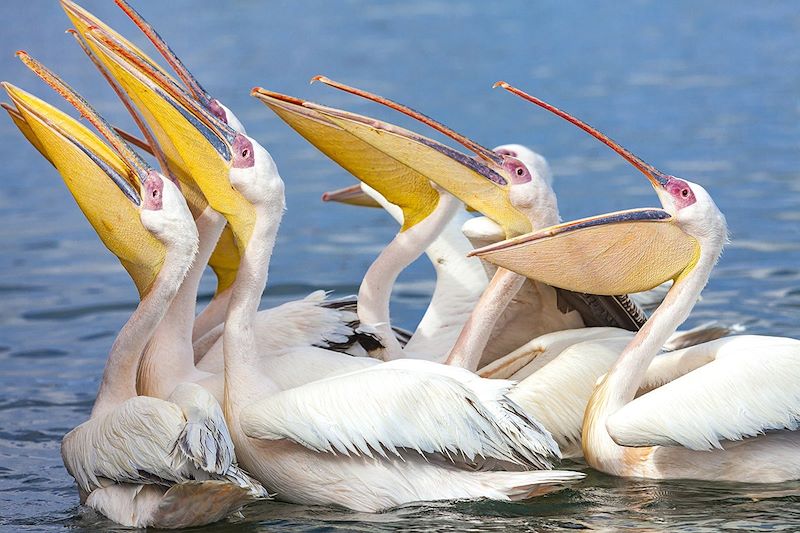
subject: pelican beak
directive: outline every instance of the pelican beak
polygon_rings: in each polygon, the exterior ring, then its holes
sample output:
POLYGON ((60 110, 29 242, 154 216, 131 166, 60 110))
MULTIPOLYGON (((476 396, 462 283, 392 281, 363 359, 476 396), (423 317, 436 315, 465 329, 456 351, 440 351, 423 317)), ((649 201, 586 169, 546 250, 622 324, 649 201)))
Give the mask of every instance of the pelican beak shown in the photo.
MULTIPOLYGON (((662 209, 648 208, 617 212, 565 223, 475 250, 471 254, 497 265, 557 287, 579 292, 601 295, 616 295, 639 292, 653 288, 670 279, 677 279, 690 270, 699 258, 700 244, 681 229, 670 214, 662 209)), ((589 125, 561 110, 502 82, 497 82, 500 86, 546 109, 579 127, 610 147, 644 174, 659 194, 664 191, 668 177, 589 125)))
POLYGON ((204 107, 220 120, 225 120, 225 113, 217 101, 213 98, 209 94, 158 33, 137 11, 124 0, 115 0, 117 4, 147 37, 173 69, 193 97, 204 107))
POLYGON ((229 175, 231 169, 233 144, 238 134, 213 114, 162 72, 154 68, 134 50, 104 31, 92 27, 85 36, 98 57, 128 95, 138 109, 169 158, 177 159, 191 181, 196 184, 211 207, 226 217, 239 247, 244 246, 249 240, 255 219, 253 207, 231 185, 229 175))
POLYGON ((370 196, 363 191, 361 184, 356 184, 351 186, 332 191, 326 192, 322 195, 323 202, 336 202, 356 206, 378 208, 382 206, 370 196))
POLYGON ((78 33, 85 39, 86 35, 90 28, 97 28, 112 36, 133 51, 150 65, 154 69, 160 71, 163 76, 169 77, 169 74, 139 48, 91 13, 71 0, 61 0, 62 7, 78 33))
POLYGON ((648 208, 618 212, 583 219, 558 225, 474 250, 470 254, 494 264, 553 286, 577 292, 600 295, 619 295, 649 290, 670 279, 675 279, 694 264, 699 256, 699 243, 681 230, 670 214, 661 209, 648 208))
MULTIPOLYGON (((135 283, 141 296, 148 292, 164 260, 165 246, 143 227, 139 214, 142 161, 130 158, 131 151, 124 156, 104 143, 92 132, 73 118, 34 96, 4 81, 3 86, 16 107, 17 118, 22 120, 38 144, 37 148, 57 169, 80 208, 107 248, 116 255, 135 283)), ((97 119, 89 107, 82 111, 94 123, 97 119)))
POLYGON ((669 179, 666 175, 625 148, 598 130, 579 119, 560 109, 503 81, 499 81, 494 84, 494 88, 500 87, 528 101, 545 109, 578 127, 608 146, 645 175, 657 192, 663 190, 669 179))
POLYGON ((4 103, 0 103, 0 105, 9 115, 13 122, 24 136, 38 152, 52 164, 52 162, 44 147, 34 133, 31 127, 27 122, 24 116, 17 107, 4 103))
MULTIPOLYGON (((391 203, 402 209, 404 222, 401 231, 405 231, 430 215, 439 202, 439 192, 434 189, 428 178, 403 162, 391 157, 346 129, 349 121, 323 113, 302 100, 256 87, 251 94, 260 100, 290 126, 317 148, 357 178, 378 191, 391 203)), ((355 120, 372 120, 367 118, 332 109, 355 120)))
POLYGON ((429 179, 461 200, 467 205, 498 223, 509 236, 521 234, 531 230, 530 221, 512 206, 508 198, 509 186, 513 178, 504 167, 504 157, 422 114, 412 109, 382 97, 318 76, 314 80, 371 100, 406 114, 448 136, 475 154, 474 158, 424 136, 388 123, 308 103, 307 106, 325 115, 332 121, 388 156, 406 165, 429 179))

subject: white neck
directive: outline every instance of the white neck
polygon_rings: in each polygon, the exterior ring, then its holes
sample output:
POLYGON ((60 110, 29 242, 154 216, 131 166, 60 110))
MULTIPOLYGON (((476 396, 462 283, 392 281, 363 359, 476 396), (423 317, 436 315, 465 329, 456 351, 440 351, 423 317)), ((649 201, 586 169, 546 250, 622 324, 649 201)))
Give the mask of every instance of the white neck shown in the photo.
POLYGON ((199 238, 199 248, 193 264, 180 287, 167 313, 159 325, 146 349, 139 367, 138 392, 143 395, 164 398, 168 397, 176 385, 182 381, 191 380, 192 373, 196 372, 192 347, 192 333, 195 316, 197 291, 206 265, 225 226, 226 219, 208 206, 196 220, 199 238))
POLYGON ((463 327, 460 334, 448 356, 446 364, 453 366, 458 366, 475 372, 494 328, 500 316, 522 287, 526 278, 503 268, 498 268, 463 327))
POLYGON ((459 208, 456 214, 426 250, 426 254, 433 265, 436 275, 436 284, 429 306, 403 351, 413 357, 415 353, 427 359, 443 362, 451 350, 466 322, 485 289, 489 280, 480 259, 466 256, 473 248, 461 230, 462 225, 472 217, 463 209, 459 208))
POLYGON ((240 249, 241 259, 236 279, 233 285, 223 335, 224 375, 225 380, 224 407, 229 423, 238 419, 238 411, 246 400, 248 392, 257 388, 262 391, 268 391, 276 385, 261 373, 256 371, 259 367, 259 352, 257 348, 255 336, 255 318, 267 280, 270 259, 276 240, 283 211, 283 202, 280 207, 270 212, 262 206, 254 206, 256 210, 255 221, 250 239, 244 249, 240 249))
POLYGON ((619 465, 620 454, 624 454, 624 448, 616 444, 611 438, 606 427, 608 417, 632 400, 636 394, 648 367, 665 342, 688 317, 708 279, 711 271, 721 252, 724 241, 724 235, 717 241, 700 243, 700 255, 694 267, 673 285, 663 302, 620 355, 614 365, 594 391, 589 401, 585 414, 582 431, 582 440, 585 458, 590 465, 611 471, 619 465))
POLYGON ((370 326, 376 330, 384 348, 379 355, 384 361, 403 357, 402 348, 391 330, 390 317, 390 302, 391 292, 398 275, 423 253, 426 249, 441 232, 457 211, 461 203, 450 194, 441 193, 436 207, 429 216, 409 229, 397 234, 370 266, 361 283, 358 296, 358 316, 361 323, 370 326))
MULTIPOLYGON (((526 278, 503 268, 498 268, 464 326, 446 361, 447 365, 458 366, 475 372, 494 328, 501 315, 522 287, 526 278)), ((529 220, 533 229, 551 226, 558 223, 559 217, 555 193, 543 182, 538 198, 538 202, 533 203, 527 208, 518 208, 529 220)), ((512 199, 515 192, 512 188, 512 199)))
POLYGON ((157 327, 161 322, 181 283, 193 261, 193 255, 182 249, 172 249, 168 246, 164 262, 150 289, 119 333, 109 354, 102 380, 92 412, 92 418, 104 413, 125 401, 137 395, 136 386, 137 372, 142 353, 157 327))
POLYGON ((653 359, 667 340, 688 317, 708 279, 721 251, 721 244, 716 247, 712 245, 701 246, 700 256, 694 268, 673 285, 662 303, 622 353, 606 377, 609 406, 615 410, 632 400, 637 392, 647 369, 653 359))

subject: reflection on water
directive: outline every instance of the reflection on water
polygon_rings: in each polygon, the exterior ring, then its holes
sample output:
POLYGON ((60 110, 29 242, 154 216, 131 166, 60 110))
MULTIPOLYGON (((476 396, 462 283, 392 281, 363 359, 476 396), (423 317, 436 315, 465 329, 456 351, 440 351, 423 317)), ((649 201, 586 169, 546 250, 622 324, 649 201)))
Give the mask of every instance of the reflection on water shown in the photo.
MULTIPOLYGON (((642 0, 624 5, 508 2, 503 5, 417 0, 376 3, 354 0, 343 3, 291 2, 142 2, 142 9, 209 89, 237 112, 252 133, 272 151, 287 184, 288 205, 263 304, 267 307, 321 288, 352 294, 370 261, 396 230, 393 220, 380 211, 321 204, 319 194, 352 181, 247 94, 256 85, 412 125, 402 117, 324 87, 306 85, 311 76, 322 73, 408 103, 490 146, 519 141, 539 149, 553 164, 564 219, 656 203, 655 195, 636 173, 587 136, 490 85, 501 78, 551 100, 606 131, 663 170, 694 179, 709 189, 728 218, 733 239, 690 321, 690 326, 712 319, 744 323, 752 333, 800 336, 800 182, 798 175, 800 52, 796 39, 800 16, 794 5, 642 0)), ((0 526, 10 529, 107 528, 114 525, 77 505, 77 492, 58 457, 60 436, 88 416, 109 344, 137 301, 135 289, 84 220, 56 173, 28 146, 7 119, 0 120, 0 250, 0 506, 0 526)), ((593 474, 579 488, 524 504, 476 502, 411 506, 375 515, 263 502, 247 509, 242 520, 207 530, 340 530, 603 529, 716 531, 723 528, 796 530, 800 525, 797 483, 761 486, 626 481, 593 474)), ((12 56, 21 47, 54 68, 110 118, 130 128, 124 112, 64 32, 68 21, 53 2, 3 2, 0 7, 4 28, 0 38, 3 78, 67 108, 12 56)), ((403 275, 392 312, 399 325, 412 326, 427 306, 432 270, 423 260, 403 275)), ((85 5, 142 44, 142 39, 110 4, 96 0, 85 5)), ((206 301, 213 286, 209 278, 201 288, 206 301)))

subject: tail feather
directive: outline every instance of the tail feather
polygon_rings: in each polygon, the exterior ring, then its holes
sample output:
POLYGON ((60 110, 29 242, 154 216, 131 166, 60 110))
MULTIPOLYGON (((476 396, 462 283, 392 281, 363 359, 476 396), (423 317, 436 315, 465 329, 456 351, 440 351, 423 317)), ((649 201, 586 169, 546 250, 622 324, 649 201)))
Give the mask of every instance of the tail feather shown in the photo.
POLYGON ((173 529, 206 525, 223 519, 256 499, 249 491, 241 487, 222 481, 205 481, 181 483, 170 488, 164 495, 148 524, 156 528, 173 529))

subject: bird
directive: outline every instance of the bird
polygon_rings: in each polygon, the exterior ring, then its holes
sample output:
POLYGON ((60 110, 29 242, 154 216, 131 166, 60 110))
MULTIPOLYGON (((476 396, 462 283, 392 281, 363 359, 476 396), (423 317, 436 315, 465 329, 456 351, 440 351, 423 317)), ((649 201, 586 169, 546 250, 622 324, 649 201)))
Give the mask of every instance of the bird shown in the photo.
MULTIPOLYGON (((229 289, 238 268, 238 253, 224 217, 209 207, 206 199, 193 181, 185 163, 175 151, 167 137, 156 127, 147 127, 147 117, 141 117, 128 103, 129 98, 120 89, 118 93, 145 134, 153 153, 166 152, 158 159, 167 161, 167 171, 178 177, 182 190, 198 223, 201 244, 201 254, 194 283, 195 290, 199 285, 203 266, 207 261, 218 277, 217 288, 211 302, 194 319, 192 330, 194 349, 193 359, 199 370, 206 373, 220 373, 222 367, 221 346, 218 342, 222 331, 222 321, 230 293, 229 289), (209 245, 213 249, 212 255, 203 252, 209 245)), ((259 324, 260 344, 267 346, 292 344, 313 343, 327 348, 345 350, 363 337, 350 328, 355 319, 353 313, 339 307, 337 302, 327 303, 325 293, 318 291, 304 299, 286 304, 260 316, 259 324), (284 334, 274 334, 282 329, 284 334)), ((70 0, 62 0, 62 6, 77 29, 76 34, 84 49, 112 86, 119 85, 113 76, 112 66, 98 48, 96 35, 102 35, 130 52, 140 61, 177 86, 177 82, 139 49, 96 17, 70 0)), ((228 107, 208 94, 191 73, 147 21, 127 3, 121 0, 118 4, 151 41, 174 69, 190 95, 216 117, 232 125, 234 129, 244 131, 244 126, 228 107)), ((170 375, 180 380, 197 380, 201 376, 184 364, 181 374, 153 371, 162 376, 170 375)), ((187 283, 183 304, 188 313, 192 291, 187 283)), ((170 385, 151 378, 150 382, 159 387, 170 385)), ((145 392, 158 393, 148 388, 145 381, 145 392)))
MULTIPOLYGON (((501 380, 484 380, 465 370, 418 360, 384 362, 362 358, 365 368, 310 381, 295 365, 298 382, 293 386, 277 382, 273 366, 288 358, 302 365, 303 349, 283 353, 257 354, 253 323, 266 280, 270 258, 284 206, 283 183, 271 155, 255 140, 228 127, 186 95, 162 88, 163 79, 151 78, 139 71, 128 80, 116 76, 153 116, 192 167, 192 175, 214 208, 224 213, 240 247, 242 262, 234 285, 223 334, 225 392, 223 407, 240 464, 284 501, 312 504, 336 504, 361 511, 376 511, 411 501, 459 498, 519 499, 559 489, 584 477, 582 473, 565 471, 474 471, 474 467, 546 468, 559 454, 549 435, 505 397, 512 383, 501 380), (133 81, 154 90, 134 89, 133 81), (444 416, 451 422, 441 425, 444 416)), ((328 360, 356 359, 329 351, 328 360)))
POLYGON ((8 83, 3 84, 21 117, 68 184, 81 183, 70 188, 94 226, 114 224, 119 233, 108 237, 114 249, 127 248, 130 271, 148 272, 153 257, 161 257, 160 269, 143 290, 143 299, 117 337, 111 349, 90 418, 63 437, 61 452, 65 465, 78 484, 82 501, 115 521, 128 526, 183 527, 206 524, 222 519, 247 503, 268 496, 263 487, 235 464, 235 455, 220 406, 211 395, 192 383, 176 389, 167 401, 136 395, 136 374, 142 350, 163 317, 197 250, 197 232, 180 190, 165 177, 148 166, 79 95, 38 62, 20 50, 19 58, 81 111, 108 140, 113 152, 87 129, 60 111, 8 83), (103 207, 94 204, 108 197, 116 199, 103 207))
MULTIPOLYGON (((478 257, 569 288, 607 293, 648 288, 672 278, 675 282, 646 325, 617 353, 615 363, 594 388, 583 419, 582 434, 584 456, 590 467, 615 476, 660 479, 691 479, 756 483, 777 482, 800 479, 800 433, 798 428, 800 397, 800 341, 792 338, 738 335, 694 346, 675 361, 672 354, 659 355, 660 345, 687 319, 720 256, 728 237, 726 219, 702 185, 662 172, 583 121, 527 93, 524 98, 565 119, 604 143, 645 175, 657 193, 662 208, 635 209, 574 221, 477 250, 478 257), (666 383, 654 389, 648 372, 659 363, 666 383), (585 253, 563 254, 578 245, 585 253), (558 265, 552 260, 554 251, 559 256, 558 265)), ((519 90, 500 81, 502 87, 521 94, 519 90)))
MULTIPOLYGON (((363 148, 364 143, 353 141, 353 136, 361 140, 361 130, 372 124, 382 124, 384 129, 421 145, 412 155, 405 154, 395 157, 380 156, 382 161, 389 159, 397 168, 399 164, 436 182, 441 187, 470 200, 474 205, 516 231, 523 231, 530 228, 530 222, 508 202, 506 189, 492 184, 491 180, 510 182, 507 172, 494 163, 500 156, 447 129, 453 135, 478 151, 484 157, 474 160, 432 140, 390 124, 272 92, 257 87, 256 95, 271 106, 276 113, 317 147, 359 177, 376 182, 368 174, 375 167, 364 162, 371 160, 362 157, 366 149, 371 153, 388 150, 374 139, 367 140, 374 148, 363 148), (344 142, 354 143, 359 148, 343 149, 344 142), (332 121, 338 128, 329 127, 332 121), (321 113, 325 121, 318 119, 321 113)), ((494 318, 490 317, 479 326, 475 325, 466 333, 458 334, 475 345, 469 351, 479 358, 489 338, 494 318)), ((553 319, 546 330, 561 329, 550 324, 567 321, 573 328, 583 324, 575 312, 567 315, 554 305, 550 309, 553 319)), ((388 322, 388 290, 381 290, 379 313, 369 317, 380 324, 388 322)), ((515 335, 522 340, 512 348, 536 335, 536 329, 522 333, 507 331, 507 335, 497 334, 496 339, 503 340, 505 336, 515 335)), ((435 360, 452 355, 452 348, 447 352, 434 350, 424 355, 435 360)), ((475 305, 470 304, 464 314, 470 313, 480 322, 481 310, 470 310, 475 305)), ((419 254, 424 250, 425 240, 418 240, 414 253, 419 254)), ((401 189, 395 194, 406 195, 401 201, 416 206, 401 189)), ((529 327, 539 327, 542 322, 531 317, 529 327)), ((493 294, 498 295, 504 292, 502 286, 494 288, 493 294)), ((385 283, 377 276, 376 285, 385 289, 385 283)), ((398 142, 390 149, 402 149, 403 144, 398 142)), ((316 77, 327 83, 334 83, 326 78, 316 77)), ((420 205, 429 206, 433 203, 423 201, 420 205)), ((523 279, 514 273, 513 278, 523 279)), ((537 299, 534 304, 542 304, 537 299)))

